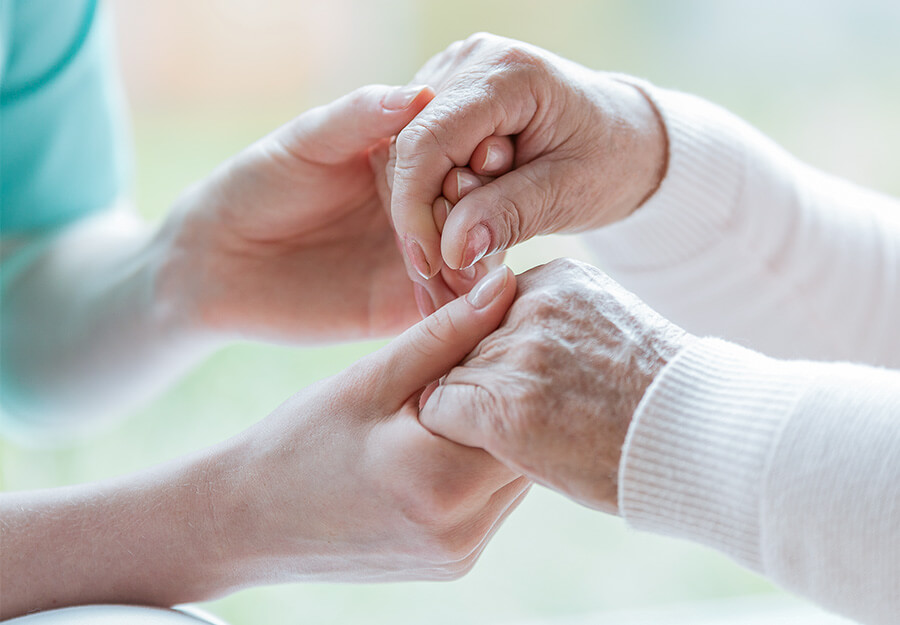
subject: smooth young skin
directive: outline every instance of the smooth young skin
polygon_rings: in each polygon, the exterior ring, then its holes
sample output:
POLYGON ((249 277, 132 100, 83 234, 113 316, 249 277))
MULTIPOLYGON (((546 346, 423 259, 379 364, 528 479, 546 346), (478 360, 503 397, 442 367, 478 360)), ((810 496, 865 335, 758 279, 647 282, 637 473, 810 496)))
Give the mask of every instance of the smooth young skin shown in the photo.
POLYGON ((208 599, 251 585, 309 580, 372 581, 457 578, 470 569, 501 522, 525 495, 531 483, 480 450, 461 446, 427 432, 417 420, 419 397, 424 387, 445 374, 500 323, 516 294, 516 278, 503 266, 480 282, 469 296, 457 299, 343 373, 300 392, 251 429, 215 447, 139 473, 98 483, 32 492, 6 493, 0 496, 0 537, 3 547, 1 619, 60 606, 94 603, 127 603, 164 606, 208 599))
MULTIPOLYGON (((2 288, 2 340, 4 409, 24 423, 42 424, 49 433, 60 431, 60 425, 124 412, 160 390, 215 348, 234 338, 313 343, 394 335, 420 319, 416 298, 386 210, 387 187, 380 174, 387 160, 387 144, 434 95, 430 88, 373 86, 360 89, 332 103, 309 111, 241 152, 183 194, 161 227, 153 233, 142 221, 115 211, 102 213, 52 238, 40 256, 2 288)), ((481 268, 466 275, 429 281, 437 303, 426 308, 428 313, 468 290, 486 270, 481 268)))
POLYGON ((479 34, 454 44, 428 62, 413 79, 433 87, 437 95, 397 137, 396 171, 393 183, 392 212, 398 235, 415 241, 423 250, 430 271, 436 273, 443 263, 456 270, 536 235, 558 232, 579 232, 604 225, 628 215, 656 190, 664 174, 667 151, 665 129, 655 109, 639 90, 607 73, 595 72, 530 45, 486 34, 479 34), (485 161, 484 141, 496 136, 513 138, 515 153, 513 169, 472 191, 456 204, 440 228, 431 211, 436 198, 456 184, 457 167, 473 167, 485 161))
POLYGON ((454 368, 427 400, 420 414, 420 422, 433 432, 464 445, 484 449, 511 468, 587 506, 617 514, 618 470, 622 448, 634 411, 657 373, 694 338, 664 319, 593 266, 563 258, 519 275, 519 294, 501 328, 482 341, 461 367, 454 368))

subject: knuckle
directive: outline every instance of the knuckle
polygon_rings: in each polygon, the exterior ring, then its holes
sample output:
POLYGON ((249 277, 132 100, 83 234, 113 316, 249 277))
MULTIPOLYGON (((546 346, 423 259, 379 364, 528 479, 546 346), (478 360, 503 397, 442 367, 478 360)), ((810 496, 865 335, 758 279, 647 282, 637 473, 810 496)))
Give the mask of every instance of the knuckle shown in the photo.
POLYGON ((513 42, 506 45, 499 54, 497 59, 502 65, 518 71, 527 71, 541 67, 541 60, 529 47, 517 42, 513 42))
POLYGON ((460 47, 460 52, 465 55, 471 54, 474 51, 494 43, 498 40, 497 36, 484 31, 480 31, 472 34, 463 41, 460 47))
POLYGON ((551 282, 544 285, 540 288, 533 288, 521 295, 517 303, 518 313, 531 320, 531 325, 540 324, 545 321, 554 319, 561 313, 565 306, 566 295, 563 291, 567 288, 551 282))
POLYGON ((595 267, 589 264, 572 258, 565 257, 556 259, 548 263, 548 268, 555 273, 562 273, 589 277, 593 279, 608 279, 604 273, 595 267))
POLYGON ((496 231, 500 239, 499 243, 504 249, 521 241, 523 220, 524 216, 516 200, 507 196, 498 194, 494 204, 497 208, 497 214, 499 218, 499 227, 496 231))
POLYGON ((437 138, 433 132, 424 124, 418 121, 413 121, 404 128, 400 132, 397 136, 395 147, 398 160, 402 160, 412 158, 433 148, 437 143, 437 138))
POLYGON ((504 409, 506 403, 495 396, 486 388, 482 388, 482 392, 475 394, 474 409, 479 416, 486 421, 484 429, 486 447, 492 450, 499 450, 503 448, 511 430, 510 421, 513 415, 509 411, 504 409))

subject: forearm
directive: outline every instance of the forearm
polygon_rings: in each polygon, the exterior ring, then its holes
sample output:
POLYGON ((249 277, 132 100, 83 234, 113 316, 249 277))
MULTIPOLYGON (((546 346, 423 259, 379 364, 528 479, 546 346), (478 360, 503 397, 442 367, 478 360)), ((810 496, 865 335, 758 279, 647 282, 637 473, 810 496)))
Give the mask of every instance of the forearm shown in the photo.
POLYGON ((900 331, 893 322, 900 314, 900 201, 855 186, 803 165, 747 124, 718 107, 694 97, 645 86, 663 116, 669 136, 668 172, 656 195, 627 219, 588 235, 603 268, 665 316, 695 334, 723 336, 777 356, 832 360, 845 359, 890 366, 900 365, 896 345, 900 344, 900 331))
POLYGON ((727 343, 706 339, 688 348, 662 371, 638 407, 623 451, 619 481, 620 511, 631 526, 696 541, 721 551, 776 582, 831 609, 867 623, 892 623, 900 609, 900 546, 895 535, 900 519, 900 461, 896 451, 900 446, 900 372, 861 366, 774 360, 727 343))
POLYGON ((166 606, 212 598, 238 586, 235 567, 227 565, 211 498, 223 495, 218 488, 222 477, 214 457, 207 452, 131 475, 91 484, 29 492, 17 492, 0 494, 0 532, 2 552, 0 619, 51 608, 92 603, 122 603, 166 606))
POLYGON ((172 251, 166 235, 153 231, 137 218, 120 212, 108 212, 60 233, 24 269, 4 280, 2 303, 3 412, 14 428, 59 430, 82 421, 128 409, 164 387, 214 347, 218 341, 191 319, 182 296, 159 279, 172 251))

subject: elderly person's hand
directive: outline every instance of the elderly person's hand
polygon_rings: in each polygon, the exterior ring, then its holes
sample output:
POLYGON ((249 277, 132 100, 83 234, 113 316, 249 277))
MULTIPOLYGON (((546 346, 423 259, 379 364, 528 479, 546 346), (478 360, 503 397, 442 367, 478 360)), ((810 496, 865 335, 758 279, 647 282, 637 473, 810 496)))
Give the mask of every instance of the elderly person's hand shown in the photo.
POLYGON ((539 234, 582 231, 607 224, 629 214, 657 189, 664 173, 667 153, 665 131, 655 109, 637 88, 605 73, 592 71, 535 47, 484 33, 454 44, 428 62, 414 80, 432 86, 438 94, 399 135, 392 202, 393 219, 411 262, 425 275, 436 275, 444 262, 453 269, 467 268, 479 259, 539 234), (512 138, 515 150, 514 168, 507 173, 502 138, 512 138), (444 210, 441 195, 453 205, 445 222, 433 213, 444 210), (481 174, 502 175, 484 185, 469 169, 481 174))
POLYGON ((662 367, 694 337, 665 320, 594 267, 571 260, 558 260, 526 272, 519 277, 519 294, 502 327, 483 341, 462 365, 452 370, 427 400, 420 414, 420 422, 433 432, 461 444, 484 449, 515 470, 587 506, 613 513, 617 512, 617 475, 622 446, 632 417, 644 393, 662 367))

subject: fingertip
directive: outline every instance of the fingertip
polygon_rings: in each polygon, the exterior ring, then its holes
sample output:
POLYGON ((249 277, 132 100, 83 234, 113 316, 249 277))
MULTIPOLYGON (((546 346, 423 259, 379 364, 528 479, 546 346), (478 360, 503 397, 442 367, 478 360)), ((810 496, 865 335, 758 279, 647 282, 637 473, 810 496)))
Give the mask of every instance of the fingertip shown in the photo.
POLYGON ((381 98, 381 105, 384 110, 390 113, 402 113, 414 116, 420 111, 434 98, 435 94, 434 90, 428 85, 407 85, 403 86, 390 88, 381 98))
POLYGON ((491 231, 484 223, 477 223, 469 229, 465 236, 465 240, 460 264, 460 268, 463 269, 470 267, 479 261, 487 254, 491 247, 492 239, 491 231))
POLYGON ((418 311, 423 318, 427 317, 433 313, 437 309, 428 291, 421 285, 417 283, 414 283, 414 296, 417 306, 418 311))
POLYGON ((432 209, 435 226, 439 234, 443 232, 443 228, 452 207, 449 201, 445 197, 441 196, 434 201, 432 209))
POLYGON ((484 276, 466 296, 466 301, 473 307, 477 309, 486 309, 494 305, 505 302, 507 309, 515 293, 516 283, 515 276, 508 266, 501 265, 484 276))
POLYGON ((450 202, 454 203, 458 202, 472 191, 489 183, 493 178, 486 176, 481 176, 477 175, 470 169, 466 167, 457 167, 450 170, 450 172, 446 175, 442 184, 442 193, 450 202))
POLYGON ((476 174, 495 177, 506 173, 512 169, 514 163, 515 149, 511 138, 507 136, 497 136, 493 135, 484 139, 474 150, 470 160, 469 166, 476 174))
POLYGON ((423 391, 419 398, 419 402, 418 406, 420 412, 428 402, 428 400, 431 396, 439 386, 439 381, 436 380, 428 385, 423 391))

